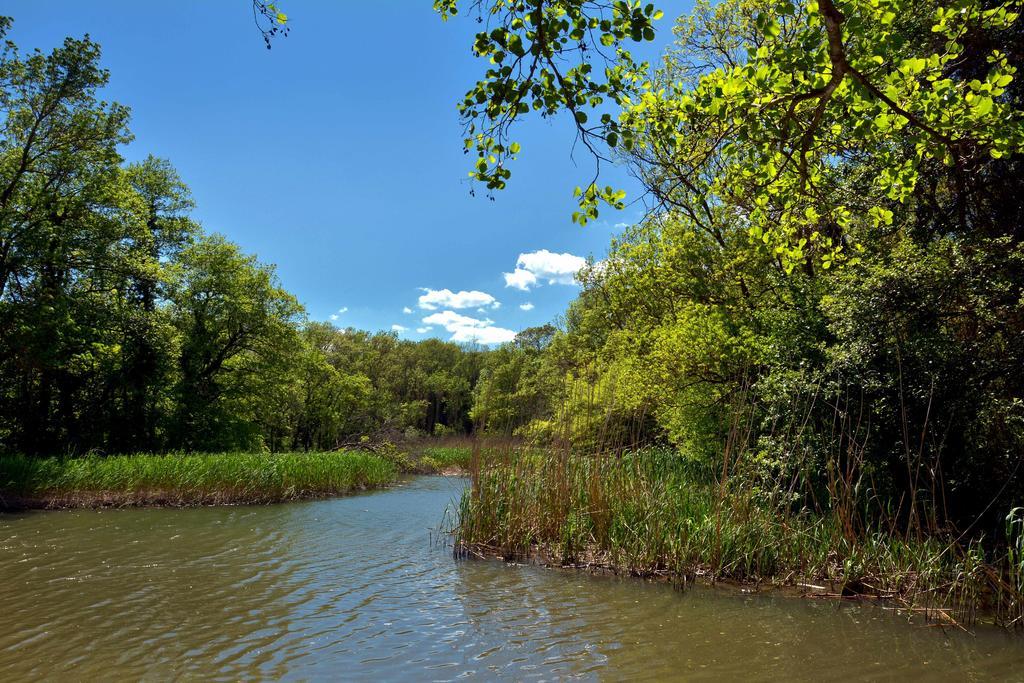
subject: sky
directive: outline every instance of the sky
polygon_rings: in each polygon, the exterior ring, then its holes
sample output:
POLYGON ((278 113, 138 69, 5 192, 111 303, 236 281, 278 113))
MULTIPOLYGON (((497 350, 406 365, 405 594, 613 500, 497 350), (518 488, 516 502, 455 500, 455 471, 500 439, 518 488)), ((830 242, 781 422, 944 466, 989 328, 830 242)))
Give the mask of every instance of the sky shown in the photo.
MULTIPOLYGON (((281 283, 305 305, 309 318, 369 330, 393 330, 408 340, 435 337, 461 342, 501 343, 521 329, 555 320, 579 291, 571 276, 586 256, 603 257, 611 237, 643 214, 639 204, 618 212, 605 208, 599 221, 583 227, 571 223, 573 187, 590 181, 594 163, 584 152, 572 150, 573 130, 569 119, 527 119, 513 136, 523 145, 507 189, 490 201, 481 187, 473 197, 456 104, 485 68, 469 51, 476 24, 466 16, 442 23, 427 0, 393 0, 382 2, 280 0, 292 31, 267 50, 252 20, 250 0, 187 1, 117 0, 6 0, 0 10, 15 19, 11 37, 22 51, 53 48, 67 36, 90 35, 103 49, 102 63, 112 74, 102 97, 131 107, 134 142, 121 151, 128 162, 153 154, 171 161, 192 190, 197 205, 193 215, 208 232, 220 232, 265 263, 275 263, 281 283)), ((628 190, 627 200, 637 198, 640 190, 621 168, 605 169, 601 182, 628 190)), ((657 40, 632 51, 654 59, 671 38, 667 18, 657 40)))

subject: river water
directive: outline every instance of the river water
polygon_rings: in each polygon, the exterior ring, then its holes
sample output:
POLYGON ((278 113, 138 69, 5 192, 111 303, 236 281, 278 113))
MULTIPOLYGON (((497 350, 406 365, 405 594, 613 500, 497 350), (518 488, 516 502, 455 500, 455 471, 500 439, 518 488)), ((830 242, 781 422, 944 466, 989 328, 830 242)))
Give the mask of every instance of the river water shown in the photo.
POLYGON ((423 476, 382 492, 335 499, 256 507, 39 512, 0 516, 0 680, 328 679, 332 680, 587 679, 909 680, 1024 680, 1024 638, 988 628, 971 635, 908 623, 907 618, 885 610, 704 588, 681 592, 667 585, 484 561, 459 561, 430 534, 466 483, 459 479, 423 476))

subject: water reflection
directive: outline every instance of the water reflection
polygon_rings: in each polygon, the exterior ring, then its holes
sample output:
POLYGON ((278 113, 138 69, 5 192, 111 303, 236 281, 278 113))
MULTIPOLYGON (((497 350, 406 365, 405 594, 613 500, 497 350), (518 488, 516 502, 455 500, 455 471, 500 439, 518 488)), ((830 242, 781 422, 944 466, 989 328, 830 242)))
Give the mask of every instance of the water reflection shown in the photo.
POLYGON ((7 681, 30 678, 321 678, 354 680, 487 678, 526 679, 613 679, 724 678, 842 680, 927 678, 1024 680, 1024 640, 995 631, 941 634, 883 611, 703 589, 681 593, 665 585, 476 561, 455 562, 447 549, 430 544, 430 531, 464 484, 458 479, 420 478, 388 492, 331 500, 265 507, 59 512, 0 517, 0 672, 7 681))

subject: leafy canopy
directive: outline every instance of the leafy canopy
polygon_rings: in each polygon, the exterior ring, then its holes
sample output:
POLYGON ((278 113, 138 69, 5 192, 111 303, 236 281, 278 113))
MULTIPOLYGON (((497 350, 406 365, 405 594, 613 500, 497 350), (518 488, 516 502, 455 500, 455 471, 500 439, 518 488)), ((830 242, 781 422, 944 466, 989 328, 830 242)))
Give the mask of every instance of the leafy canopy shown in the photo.
MULTIPOLYGON (((651 40, 660 11, 636 2, 595 3, 563 0, 499 1, 473 4, 491 31, 479 33, 472 49, 491 64, 459 106, 467 126, 466 147, 478 153, 473 177, 492 190, 503 189, 510 174, 507 164, 520 147, 506 140, 516 118, 532 110, 546 117, 566 109, 574 118, 580 139, 600 160, 614 154, 640 162, 639 175, 657 202, 708 219, 722 205, 742 215, 752 240, 775 255, 788 271, 815 258, 826 269, 860 248, 850 238, 854 222, 892 223, 892 206, 910 198, 923 163, 936 160, 967 176, 986 158, 1003 158, 1024 146, 1024 118, 1002 96, 1017 72, 1003 53, 994 49, 987 54, 988 71, 970 79, 955 74, 969 40, 1012 28, 1019 16, 1016 2, 983 3, 979 0, 921 3, 901 0, 812 0, 799 4, 786 0, 728 0, 713 7, 704 2, 678 24, 681 59, 655 73, 624 50, 624 40, 651 40), (850 161, 866 156, 882 161, 873 196, 855 212, 833 192, 850 161), (593 125, 588 113, 600 112, 611 102, 620 108, 616 117, 604 110, 593 125)), ((573 218, 582 224, 598 216, 599 202, 621 209, 625 193, 592 183, 575 191, 581 207, 573 218)), ((456 13, 457 0, 439 0, 434 4, 444 18, 456 13)))

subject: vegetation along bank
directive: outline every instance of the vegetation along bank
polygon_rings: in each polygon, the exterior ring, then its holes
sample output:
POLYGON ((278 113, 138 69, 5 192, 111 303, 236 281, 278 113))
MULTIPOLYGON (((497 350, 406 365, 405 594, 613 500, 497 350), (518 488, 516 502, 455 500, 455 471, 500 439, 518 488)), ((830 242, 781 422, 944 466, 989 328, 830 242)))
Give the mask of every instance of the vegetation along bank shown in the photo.
POLYGON ((42 508, 217 505, 222 504, 261 504, 337 495, 392 485, 402 474, 460 473, 468 463, 468 448, 427 446, 404 453, 392 447, 383 447, 374 452, 359 450, 325 452, 172 454, 49 458, 0 455, 0 509, 42 508))
MULTIPOLYGON (((989 607, 1004 624, 1024 624, 1024 89, 1024 27, 1016 2, 721 0, 674 19, 674 44, 657 65, 636 62, 627 46, 653 39, 667 18, 653 4, 570 1, 477 3, 435 2, 445 18, 462 9, 486 13, 490 32, 477 34, 472 48, 487 66, 461 104, 475 179, 493 193, 507 186, 521 144, 510 139, 522 116, 564 114, 596 161, 616 161, 640 181, 648 207, 613 239, 606 255, 576 274, 582 290, 557 324, 527 329, 506 345, 491 350, 432 339, 417 343, 312 321, 269 266, 192 220, 192 195, 169 161, 153 158, 126 164, 118 150, 131 140, 128 108, 99 98, 109 79, 94 41, 71 38, 50 53, 2 51, 4 130, 0 145, 0 439, 10 488, 26 498, 112 491, 138 501, 268 501, 383 484, 412 466, 391 455, 324 451, 431 436, 496 435, 521 443, 472 460, 473 488, 463 502, 458 533, 466 548, 492 549, 511 557, 542 551, 565 563, 603 563, 624 571, 832 585, 839 594, 873 595, 929 606, 960 622, 989 607), (186 452, 180 456, 47 459, 47 454, 97 452, 186 452)), ((624 192, 592 182, 576 190, 579 224, 626 206, 624 192)))
POLYGON ((580 148, 593 153, 596 174, 612 162, 630 171, 643 188, 628 207, 624 192, 584 174, 573 219, 580 224, 640 215, 614 237, 606 255, 580 271, 581 292, 550 335, 528 335, 486 357, 471 415, 482 429, 519 435, 547 451, 511 451, 475 471, 473 492, 463 503, 461 539, 514 557, 542 550, 561 563, 608 563, 622 570, 833 586, 829 591, 878 595, 944 608, 969 620, 976 606, 989 605, 1005 624, 1022 625, 1022 547, 1024 491, 1024 298, 1024 27, 1018 2, 871 0, 700 0, 684 15, 668 17, 653 3, 436 1, 435 6, 448 19, 460 11, 488 22, 472 43, 482 68, 460 105, 474 177, 493 194, 516 181, 516 156, 530 150, 517 125, 525 117, 564 115, 580 148), (632 46, 672 30, 673 43, 657 62, 642 63, 632 46))

